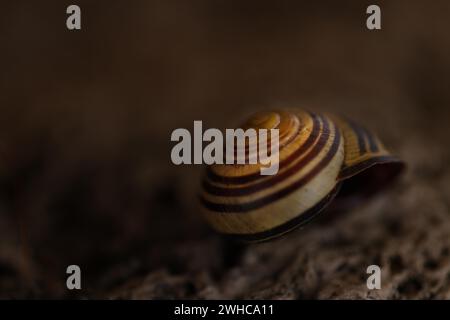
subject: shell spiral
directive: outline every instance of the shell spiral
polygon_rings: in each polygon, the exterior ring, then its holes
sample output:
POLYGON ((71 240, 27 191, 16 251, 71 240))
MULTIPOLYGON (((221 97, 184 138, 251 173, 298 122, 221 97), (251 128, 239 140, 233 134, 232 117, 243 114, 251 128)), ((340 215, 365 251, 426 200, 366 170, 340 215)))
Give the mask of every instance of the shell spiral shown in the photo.
MULTIPOLYGON (((298 109, 259 112, 250 117, 241 128, 268 129, 278 129, 279 137, 278 172, 274 175, 260 175, 261 164, 217 164, 208 166, 202 184, 201 200, 205 217, 211 226, 220 233, 249 241, 261 241, 276 237, 306 223, 331 203, 338 193, 343 182, 354 180, 357 186, 348 183, 349 187, 342 191, 344 200, 353 194, 365 195, 374 193, 383 187, 401 171, 403 163, 389 154, 381 143, 373 134, 350 120, 326 114, 317 114, 298 109), (361 184, 368 186, 361 189, 361 184)), ((247 149, 247 153, 253 152, 247 149)))

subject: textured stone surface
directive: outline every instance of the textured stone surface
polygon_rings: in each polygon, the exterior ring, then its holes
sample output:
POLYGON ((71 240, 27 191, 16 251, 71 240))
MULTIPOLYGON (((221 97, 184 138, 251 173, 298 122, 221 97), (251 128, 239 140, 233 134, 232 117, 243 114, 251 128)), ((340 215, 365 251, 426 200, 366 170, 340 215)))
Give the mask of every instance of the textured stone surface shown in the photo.
MULTIPOLYGON (((204 267, 192 266, 192 272, 173 275, 158 270, 150 273, 132 285, 121 287, 118 296, 132 298, 151 298, 176 296, 182 298, 260 298, 264 299, 353 298, 367 299, 430 298, 448 299, 450 294, 450 223, 448 205, 448 198, 443 190, 448 183, 450 171, 411 163, 409 170, 402 182, 389 191, 349 214, 324 223, 316 221, 280 240, 262 244, 243 246, 238 250, 231 248, 231 252, 239 252, 239 258, 223 269, 217 280, 207 274, 213 267, 208 260, 204 267), (382 290, 371 291, 366 288, 366 267, 371 264, 379 264, 382 269, 382 290), (438 176, 432 179, 420 175, 427 170, 441 172, 438 176)), ((186 256, 192 253, 193 259, 185 262, 187 269, 198 262, 195 251, 224 253, 217 242, 204 239, 199 243, 185 244, 186 256)), ((414 151, 417 146, 412 145, 404 148, 404 155, 414 151)), ((444 159, 449 156, 429 151, 429 155, 444 159)))

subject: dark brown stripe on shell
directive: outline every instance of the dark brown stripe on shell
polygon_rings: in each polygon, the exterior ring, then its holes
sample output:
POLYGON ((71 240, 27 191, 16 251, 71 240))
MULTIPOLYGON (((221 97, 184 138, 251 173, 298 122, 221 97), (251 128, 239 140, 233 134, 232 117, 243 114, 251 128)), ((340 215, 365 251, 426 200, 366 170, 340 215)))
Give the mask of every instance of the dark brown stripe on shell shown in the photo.
POLYGON ((365 142, 365 134, 361 127, 352 121, 350 119, 348 122, 356 135, 358 143, 359 153, 361 155, 367 152, 365 142))
MULTIPOLYGON (((313 119, 313 126, 310 134, 307 139, 300 148, 286 159, 280 163, 279 171, 286 165, 290 163, 296 158, 310 148, 318 138, 318 134, 320 130, 320 125, 319 116, 313 114, 309 114, 313 119)), ((222 176, 215 173, 209 168, 207 168, 206 173, 208 179, 214 182, 226 184, 239 185, 248 183, 257 180, 261 178, 260 172, 255 173, 243 176, 229 177, 222 176)))
POLYGON ((200 200, 205 207, 211 211, 222 212, 231 212, 233 213, 246 212, 254 210, 281 199, 306 184, 312 179, 325 167, 326 167, 336 154, 339 148, 341 137, 339 132, 336 127, 333 142, 329 151, 313 169, 300 179, 292 184, 277 192, 251 202, 239 204, 223 204, 211 202, 201 196, 200 200))
MULTIPOLYGON (((284 144, 279 143, 279 148, 286 146, 292 142, 299 134, 301 129, 301 126, 299 125, 294 134, 291 135, 288 140, 283 143, 284 144)), ((250 154, 252 154, 249 147, 249 143, 247 143, 247 138, 245 138, 245 145, 244 154, 245 162, 247 165, 250 161, 250 154)), ((271 152, 271 133, 269 129, 267 132, 267 146, 268 156, 270 156, 271 152)), ((257 146, 256 150, 251 150, 254 152, 258 153, 259 145, 259 132, 260 131, 256 130, 256 138, 257 146)), ((237 141, 234 141, 234 156, 236 160, 238 157, 237 141)), ((223 163, 226 163, 226 146, 224 146, 224 148, 223 152, 224 156, 223 163)), ((279 136, 279 142, 289 133, 285 133, 284 136, 279 136)), ((214 174, 212 171, 210 173, 214 174)), ((277 129, 279 128, 274 128, 277 129)))
POLYGON ((364 131, 368 141, 370 151, 373 153, 375 153, 379 151, 379 149, 374 137, 373 134, 372 134, 364 128, 362 128, 364 131))
MULTIPOLYGON (((330 134, 329 122, 323 117, 323 130, 322 134, 318 136, 316 140, 317 142, 309 153, 291 167, 282 172, 260 182, 249 186, 231 188, 215 186, 211 184, 206 180, 203 181, 203 187, 206 192, 213 195, 228 197, 250 195, 268 188, 272 188, 274 184, 281 182, 296 173, 308 164, 322 151, 325 146, 330 134)), ((304 148, 300 148, 294 153, 296 157, 302 156, 304 152, 304 148)), ((290 160, 290 156, 288 163, 292 163, 295 159, 290 160)))
POLYGON ((264 241, 268 240, 275 237, 280 236, 286 233, 304 225, 317 216, 335 197, 339 191, 341 185, 339 182, 334 189, 328 194, 319 202, 311 208, 292 219, 282 224, 271 229, 265 231, 252 234, 225 234, 225 237, 229 237, 234 239, 251 242, 264 241))

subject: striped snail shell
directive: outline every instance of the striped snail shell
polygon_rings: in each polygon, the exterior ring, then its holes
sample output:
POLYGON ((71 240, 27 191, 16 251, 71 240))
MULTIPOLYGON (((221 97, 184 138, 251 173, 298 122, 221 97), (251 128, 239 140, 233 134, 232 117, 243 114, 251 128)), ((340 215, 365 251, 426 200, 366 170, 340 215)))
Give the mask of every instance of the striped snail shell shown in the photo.
POLYGON ((249 241, 261 241, 276 237, 306 223, 331 203, 333 199, 339 200, 338 192, 342 194, 343 201, 353 202, 357 198, 361 199, 383 188, 402 171, 404 164, 386 150, 377 137, 361 126, 348 119, 326 114, 316 114, 298 109, 260 112, 250 117, 242 127, 260 129, 279 129, 279 171, 274 175, 265 176, 260 174, 260 164, 216 164, 208 166, 202 184, 201 201, 205 217, 211 226, 220 233, 249 241))

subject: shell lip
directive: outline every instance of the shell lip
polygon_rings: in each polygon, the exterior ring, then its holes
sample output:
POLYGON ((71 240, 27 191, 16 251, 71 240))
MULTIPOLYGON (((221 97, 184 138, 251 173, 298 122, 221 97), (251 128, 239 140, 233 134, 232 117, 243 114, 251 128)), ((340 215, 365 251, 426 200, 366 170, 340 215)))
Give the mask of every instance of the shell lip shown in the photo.
POLYGON ((399 174, 404 170, 406 166, 405 162, 394 156, 389 155, 380 156, 374 157, 368 159, 351 166, 345 167, 342 169, 338 177, 338 181, 342 181, 353 177, 375 166, 380 165, 387 165, 387 164, 395 166, 395 177, 399 174))
POLYGON ((406 167, 405 163, 399 159, 393 156, 388 155, 371 158, 351 167, 344 169, 337 180, 343 183, 340 192, 335 201, 331 206, 330 210, 345 211, 352 209, 363 201, 386 189, 392 181, 398 178, 406 167))

